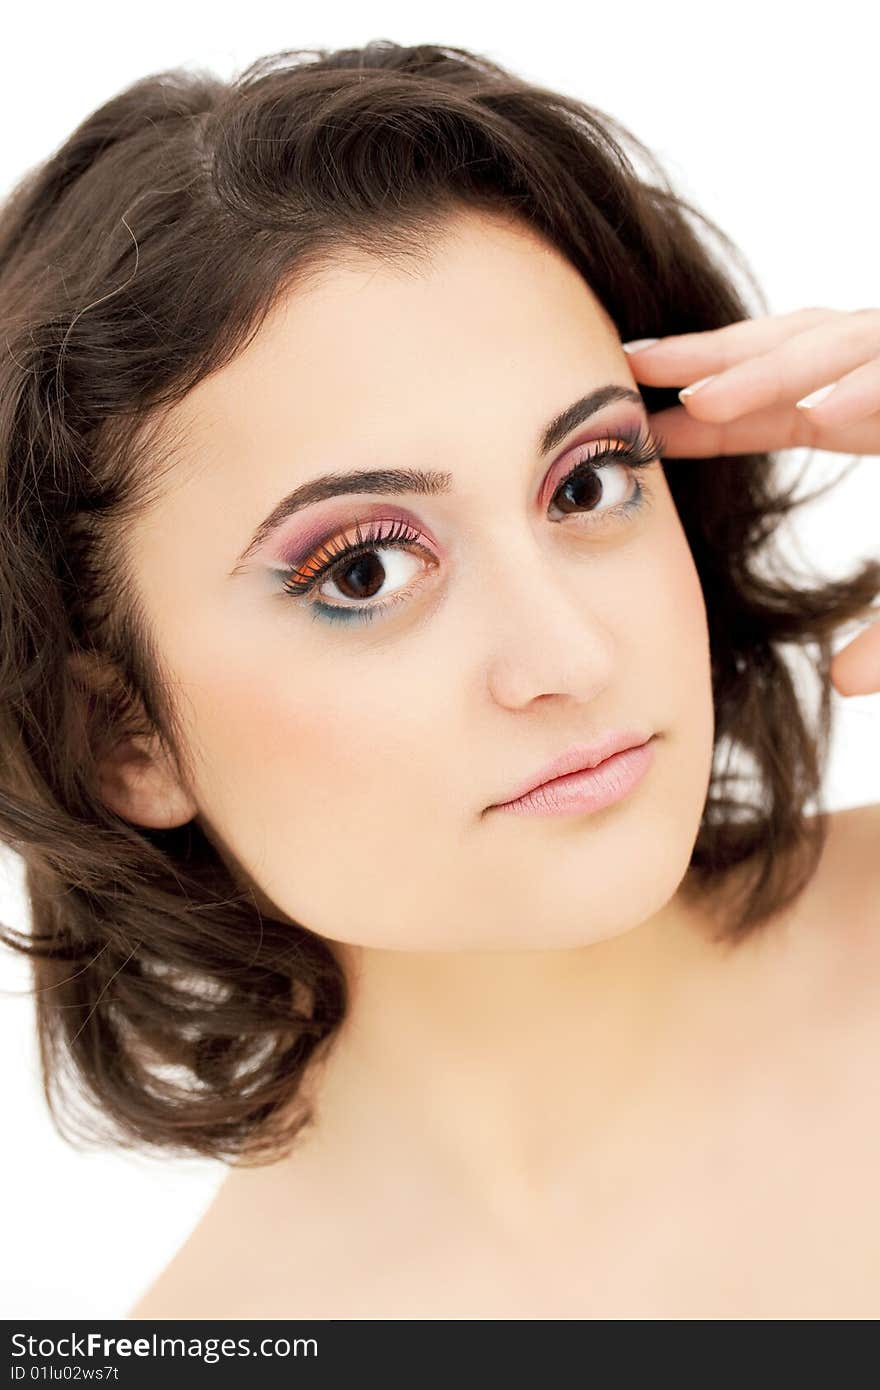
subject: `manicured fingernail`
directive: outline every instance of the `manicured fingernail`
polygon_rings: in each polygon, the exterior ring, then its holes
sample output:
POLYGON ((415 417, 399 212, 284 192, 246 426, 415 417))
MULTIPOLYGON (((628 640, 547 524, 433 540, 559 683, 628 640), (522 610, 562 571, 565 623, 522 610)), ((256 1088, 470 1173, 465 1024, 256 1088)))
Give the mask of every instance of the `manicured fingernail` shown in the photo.
POLYGON ((796 407, 808 409, 817 405, 826 398, 836 386, 838 382, 834 382, 830 384, 818 389, 796 402, 796 407))
POLYGON ((645 338, 637 340, 632 340, 622 344, 623 350, 628 353, 635 353, 654 345, 661 340, 656 338, 645 338))
POLYGON ((717 374, 713 374, 704 378, 700 379, 694 383, 678 392, 679 399, 690 396, 710 381, 714 380, 717 374))

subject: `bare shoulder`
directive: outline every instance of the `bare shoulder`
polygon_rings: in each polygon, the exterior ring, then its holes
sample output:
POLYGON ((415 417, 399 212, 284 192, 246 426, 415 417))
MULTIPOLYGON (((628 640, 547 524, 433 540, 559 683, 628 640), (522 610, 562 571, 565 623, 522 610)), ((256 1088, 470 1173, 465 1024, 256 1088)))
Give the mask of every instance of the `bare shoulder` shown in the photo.
POLYGON ((850 927, 858 934, 865 932, 870 936, 880 934, 880 802, 829 812, 829 829, 822 861, 816 879, 817 890, 824 909, 830 912, 842 928, 850 927))
POLYGON ((196 1276, 196 1271, 190 1268, 191 1262, 184 1254, 184 1246, 142 1295, 137 1302, 124 1316, 134 1320, 145 1319, 153 1321, 186 1318, 196 1319, 217 1317, 216 1306, 209 1290, 196 1276))
POLYGON ((124 1314, 125 1319, 138 1320, 144 1319, 153 1321, 181 1317, 180 1311, 170 1311, 163 1287, 164 1282, 161 1276, 141 1297, 137 1303, 124 1314))
POLYGON ((880 802, 829 812, 827 838, 816 874, 804 893, 803 915, 808 935, 819 954, 826 982, 843 1000, 853 1005, 863 998, 880 1024, 880 951, 880 802))
POLYGON ((240 1234, 230 1230, 224 1218, 224 1184, 170 1261, 125 1315, 128 1319, 147 1319, 151 1320, 216 1318, 236 1315, 219 1306, 228 1294, 236 1268, 244 1262, 240 1234))
POLYGON ((331 1305, 343 1251, 331 1249, 320 1193, 282 1162, 273 1167, 231 1171, 179 1250, 125 1316, 131 1320, 204 1319, 246 1319, 258 1317, 325 1316, 320 1308, 331 1305), (296 1232, 296 1242, 287 1241, 281 1233, 283 1225, 296 1232), (279 1222, 278 1211, 284 1211, 284 1223, 279 1222), (326 1286, 326 1297, 318 1291, 326 1286))
MULTIPOLYGON (((829 813, 832 829, 841 844, 869 849, 872 844, 876 852, 877 847, 876 835, 880 829, 880 801, 839 810, 829 813)), ((872 858, 876 863, 877 857, 875 852, 872 858)))
POLYGON ((238 1285, 238 1278, 246 1272, 247 1266, 241 1267, 234 1244, 220 1242, 215 1246, 207 1234, 194 1243, 187 1242, 124 1316, 128 1319, 156 1321, 184 1319, 223 1319, 248 1317, 247 1301, 238 1285))

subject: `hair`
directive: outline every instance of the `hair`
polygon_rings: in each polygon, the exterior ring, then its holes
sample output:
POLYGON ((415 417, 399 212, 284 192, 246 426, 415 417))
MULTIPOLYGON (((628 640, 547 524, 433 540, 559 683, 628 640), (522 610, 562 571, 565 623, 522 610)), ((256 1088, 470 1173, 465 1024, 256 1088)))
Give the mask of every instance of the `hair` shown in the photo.
MULTIPOLYGON (((307 1072, 332 1042, 349 1004, 346 976, 331 944, 303 926, 267 916, 219 855, 196 819, 171 830, 134 826, 107 807, 98 774, 105 755, 131 736, 154 735, 182 771, 189 764, 162 660, 122 557, 125 526, 158 492, 174 460, 162 431, 163 412, 247 345, 282 294, 352 253, 419 266, 448 216, 468 208, 520 220, 544 236, 580 271, 624 340, 712 329, 751 316, 735 273, 745 275, 761 313, 767 308, 739 251, 717 227, 675 192, 657 160, 624 126, 582 101, 527 82, 465 48, 376 41, 357 49, 284 51, 256 61, 228 83, 202 71, 173 69, 138 80, 92 112, 46 161, 22 177, 0 209, 0 315, 7 337, 0 378, 0 838, 23 859, 31 931, 0 927, 0 940, 31 959, 44 1098, 65 1139, 256 1164, 274 1161, 315 1117, 306 1097, 307 1072)), ((815 872, 827 831, 827 813, 807 814, 820 797, 831 724, 831 636, 863 618, 880 588, 880 563, 835 582, 796 579, 773 547, 780 522, 802 501, 768 453, 661 463, 707 599, 716 736, 711 782, 686 881, 707 894, 739 869, 744 889, 726 906, 718 941, 739 942, 795 899, 815 872), (803 648, 818 679, 819 705, 811 712, 784 656, 789 646, 803 648), (735 753, 752 760, 752 784, 734 772, 735 753)), ((640 387, 648 411, 679 403, 673 388, 640 387)))

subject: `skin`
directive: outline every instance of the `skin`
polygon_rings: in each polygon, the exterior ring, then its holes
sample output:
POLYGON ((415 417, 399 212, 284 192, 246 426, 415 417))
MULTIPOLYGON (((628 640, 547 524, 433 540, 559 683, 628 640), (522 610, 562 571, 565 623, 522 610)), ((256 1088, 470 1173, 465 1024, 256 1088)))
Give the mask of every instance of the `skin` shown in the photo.
MULTIPOLYGON (((130 568, 178 696, 194 775, 184 784, 153 747, 124 750, 105 772, 105 796, 118 812, 143 825, 174 825, 196 816, 233 870, 274 914, 303 924, 332 942, 352 981, 352 1011, 313 1085, 319 1120, 287 1159, 261 1169, 233 1168, 194 1234, 131 1316, 596 1316, 758 1304, 775 1289, 809 1295, 797 1222, 810 1198, 785 1160, 815 1128, 829 1089, 805 1086, 817 1056, 844 1058, 844 1092, 858 1092, 853 1034, 870 1011, 851 1009, 863 977, 820 929, 830 902, 845 903, 849 956, 863 964, 877 873, 863 833, 835 834, 821 872, 800 908, 734 950, 711 944, 712 905, 689 894, 686 872, 709 785, 713 724, 706 617, 697 573, 658 461, 639 473, 647 504, 626 519, 554 514, 545 485, 590 450, 566 440, 542 461, 535 442, 549 419, 586 391, 609 382, 634 386, 630 361, 612 324, 576 270, 527 228, 473 212, 452 220, 418 274, 353 257, 283 299, 244 354, 190 392, 171 417, 183 442, 173 484, 127 536, 130 568), (373 623, 343 627, 313 620, 305 601, 279 596, 275 566, 309 525, 351 533, 356 518, 399 517, 403 507, 428 539, 434 563, 398 550, 393 578, 410 596, 373 623), (632 795, 601 812, 547 820, 485 811, 569 744, 633 724, 657 735, 651 771, 632 795), (259 522, 290 488, 330 470, 384 466, 446 470, 451 489, 435 496, 335 498, 293 518, 234 576, 235 563, 259 522), (771 1223, 765 1293, 748 1293, 753 1239, 771 1223), (739 1162, 728 1164, 734 1122, 739 1162)), ((585 442, 647 420, 643 407, 615 403, 571 436, 585 442)), ((619 464, 603 475, 612 502, 629 495, 633 484, 619 464)), ((865 1286, 858 1253, 844 1300, 865 1286)))
MULTIPOLYGON (((880 309, 839 310, 812 306, 785 314, 758 316, 710 330, 624 344, 638 382, 657 387, 691 383, 679 391, 680 407, 668 408, 652 416, 652 426, 663 435, 669 455, 683 459, 800 448, 836 453, 880 455, 880 309)), ((874 621, 838 649, 831 665, 831 680, 839 694, 847 697, 880 693, 880 622, 874 621)))

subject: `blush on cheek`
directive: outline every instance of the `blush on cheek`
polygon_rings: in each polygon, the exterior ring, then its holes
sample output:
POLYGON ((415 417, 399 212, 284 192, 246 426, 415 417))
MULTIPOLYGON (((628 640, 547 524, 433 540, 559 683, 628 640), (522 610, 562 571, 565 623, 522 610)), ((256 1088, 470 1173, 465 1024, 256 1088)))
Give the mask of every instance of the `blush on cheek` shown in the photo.
POLYGON ((358 719, 350 685, 345 710, 328 705, 326 685, 322 693, 317 672, 302 672, 292 657, 286 673, 281 662, 266 672, 264 651, 260 662, 244 658, 223 663, 218 669, 186 670, 182 678, 185 695, 182 711, 199 773, 204 779, 206 797, 212 788, 224 799, 233 793, 244 801, 258 799, 279 783, 284 787, 291 806, 306 804, 322 785, 349 777, 347 766, 363 746, 363 725, 358 719))

